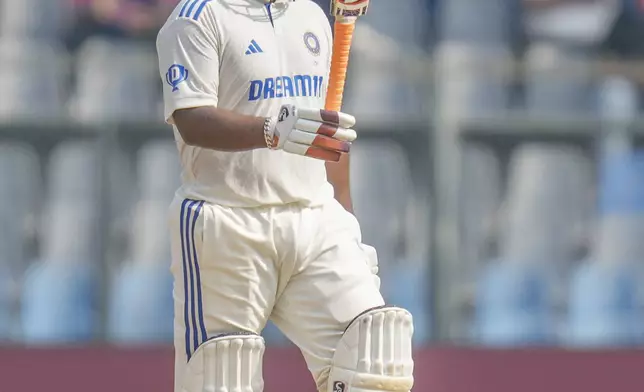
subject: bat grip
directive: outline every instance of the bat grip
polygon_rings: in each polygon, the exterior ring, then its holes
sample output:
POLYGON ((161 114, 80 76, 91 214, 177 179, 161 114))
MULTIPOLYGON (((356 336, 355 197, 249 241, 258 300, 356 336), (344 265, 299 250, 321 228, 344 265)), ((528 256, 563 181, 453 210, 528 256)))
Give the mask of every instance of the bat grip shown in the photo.
POLYGON ((345 85, 350 52, 355 25, 355 20, 348 23, 335 20, 334 29, 335 33, 334 35, 333 50, 331 64, 329 84, 325 104, 325 109, 330 110, 337 111, 341 110, 343 96, 345 85))

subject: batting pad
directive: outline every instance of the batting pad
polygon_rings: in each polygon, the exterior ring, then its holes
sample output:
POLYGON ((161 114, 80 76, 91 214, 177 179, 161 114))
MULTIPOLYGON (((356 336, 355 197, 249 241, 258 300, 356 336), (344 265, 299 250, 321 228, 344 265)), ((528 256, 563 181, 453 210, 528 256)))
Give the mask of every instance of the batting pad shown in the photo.
POLYGON ((327 392, 409 392, 413 385, 413 369, 412 346, 413 324, 412 315, 407 310, 396 307, 382 307, 365 312, 352 321, 339 343, 335 353, 327 387, 327 392))
POLYGON ((264 387, 262 372, 262 362, 265 346, 263 338, 255 334, 226 334, 209 339, 198 348, 188 362, 182 392, 202 392, 206 391, 229 392, 262 392, 264 387))

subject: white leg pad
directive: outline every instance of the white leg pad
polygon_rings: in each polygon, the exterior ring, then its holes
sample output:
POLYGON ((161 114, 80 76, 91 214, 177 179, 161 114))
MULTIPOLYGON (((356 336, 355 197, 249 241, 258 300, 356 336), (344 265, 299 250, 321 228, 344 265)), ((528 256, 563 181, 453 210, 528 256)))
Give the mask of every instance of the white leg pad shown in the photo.
POLYGON ((209 339, 198 348, 188 362, 182 392, 263 392, 264 384, 262 372, 262 362, 266 344, 261 336, 253 334, 226 334, 209 339))
POLYGON ((412 349, 413 322, 412 315, 405 309, 394 307, 382 307, 365 312, 352 321, 339 343, 334 355, 332 367, 330 371, 327 387, 327 392, 409 392, 414 384, 412 349))

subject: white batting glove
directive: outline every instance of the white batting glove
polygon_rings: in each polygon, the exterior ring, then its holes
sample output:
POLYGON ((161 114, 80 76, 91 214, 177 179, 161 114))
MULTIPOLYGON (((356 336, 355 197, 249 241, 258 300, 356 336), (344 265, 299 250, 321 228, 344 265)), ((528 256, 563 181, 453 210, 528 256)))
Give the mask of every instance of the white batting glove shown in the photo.
POLYGON ((265 128, 265 134, 267 145, 273 149, 281 149, 291 153, 334 162, 339 161, 342 155, 350 151, 351 143, 358 136, 352 128, 356 121, 353 116, 340 112, 306 108, 298 108, 293 105, 283 105, 278 116, 270 119, 265 128))

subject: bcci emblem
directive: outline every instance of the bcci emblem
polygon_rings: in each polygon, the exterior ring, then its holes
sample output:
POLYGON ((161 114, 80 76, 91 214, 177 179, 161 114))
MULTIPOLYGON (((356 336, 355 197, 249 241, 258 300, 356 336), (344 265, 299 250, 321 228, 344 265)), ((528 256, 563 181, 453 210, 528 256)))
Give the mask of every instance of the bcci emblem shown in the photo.
POLYGON ((346 388, 345 382, 337 381, 333 383, 333 392, 345 392, 346 388))
POLYGON ((304 43, 307 48, 313 55, 318 56, 320 53, 320 42, 318 38, 314 33, 310 32, 306 32, 303 37, 304 41, 304 43))
POLYGON ((189 73, 187 69, 183 65, 173 64, 168 70, 166 74, 166 82, 173 88, 172 92, 175 92, 179 90, 178 86, 183 82, 188 79, 189 73))

